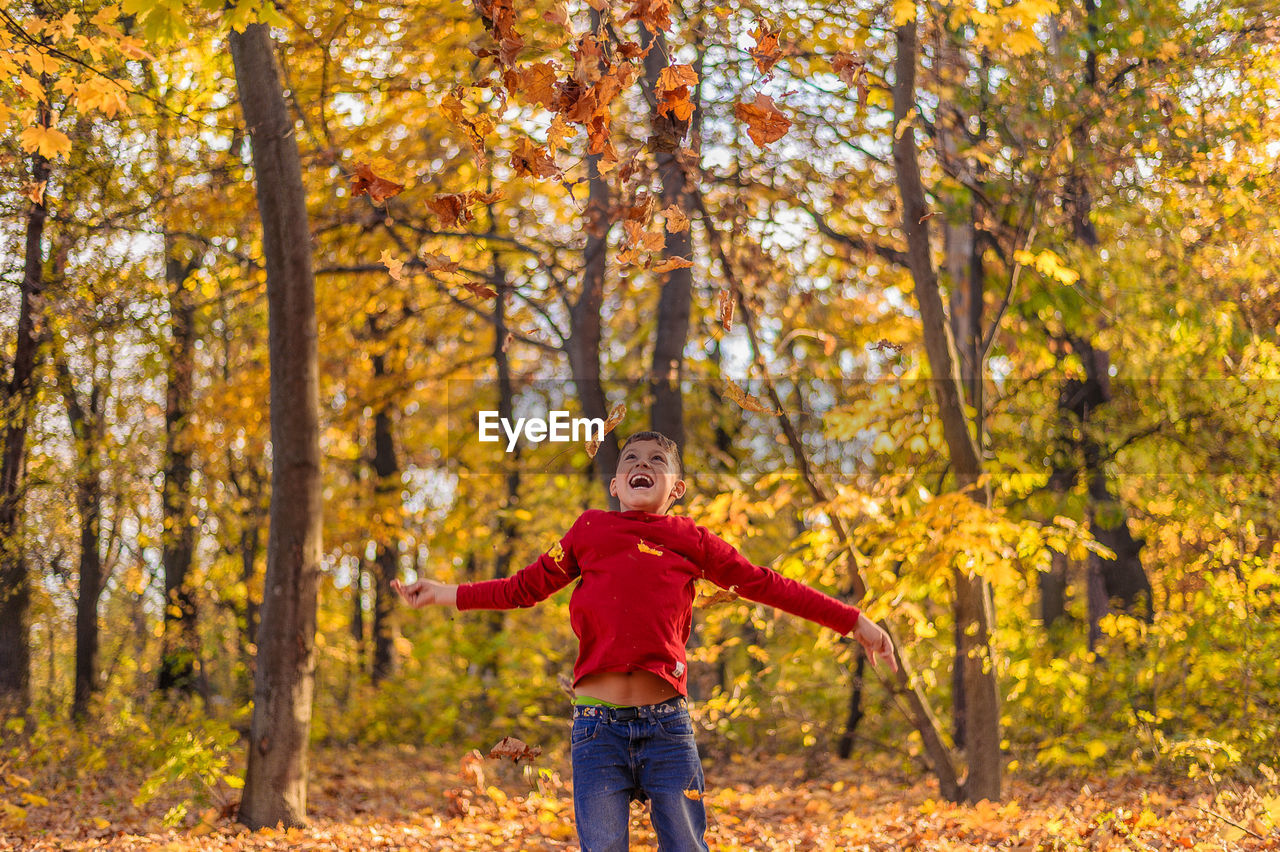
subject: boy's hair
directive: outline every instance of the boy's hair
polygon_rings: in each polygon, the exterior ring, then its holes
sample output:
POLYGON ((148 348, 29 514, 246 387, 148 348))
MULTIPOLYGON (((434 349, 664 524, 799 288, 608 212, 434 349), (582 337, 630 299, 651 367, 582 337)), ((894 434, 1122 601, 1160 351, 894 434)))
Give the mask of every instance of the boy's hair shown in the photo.
POLYGON ((620 457, 631 443, 639 441, 652 441, 656 443, 671 456, 675 463, 677 476, 683 478, 683 467, 678 446, 674 440, 657 431, 642 431, 631 434, 621 446, 619 450, 620 457))

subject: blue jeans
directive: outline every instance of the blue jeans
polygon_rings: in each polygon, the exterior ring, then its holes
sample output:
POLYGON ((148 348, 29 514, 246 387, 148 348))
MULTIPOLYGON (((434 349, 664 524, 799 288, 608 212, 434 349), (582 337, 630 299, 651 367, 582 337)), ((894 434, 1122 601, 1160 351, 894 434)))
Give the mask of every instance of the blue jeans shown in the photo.
POLYGON ((628 848, 629 801, 650 799, 652 819, 661 852, 707 852, 705 840, 706 817, 701 795, 704 789, 704 778, 685 699, 676 698, 660 704, 631 708, 575 706, 571 741, 574 801, 577 829, 583 852, 625 852, 628 848), (685 791, 698 791, 692 799, 685 791))

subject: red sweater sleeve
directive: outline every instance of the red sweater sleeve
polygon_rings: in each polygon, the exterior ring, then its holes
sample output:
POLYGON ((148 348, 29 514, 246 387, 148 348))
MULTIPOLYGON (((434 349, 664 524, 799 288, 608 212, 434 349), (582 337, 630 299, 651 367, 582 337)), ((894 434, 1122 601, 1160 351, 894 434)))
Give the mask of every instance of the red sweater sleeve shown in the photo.
POLYGON ((704 528, 698 527, 704 558, 702 564, 704 578, 726 589, 732 588, 742 597, 774 607, 846 634, 856 626, 860 613, 858 609, 768 568, 755 565, 748 560, 734 547, 704 528))
POLYGON ((530 607, 563 588, 580 575, 575 554, 575 531, 578 526, 577 522, 559 541, 532 563, 510 577, 458 585, 456 606, 460 610, 484 609, 501 610, 530 607))

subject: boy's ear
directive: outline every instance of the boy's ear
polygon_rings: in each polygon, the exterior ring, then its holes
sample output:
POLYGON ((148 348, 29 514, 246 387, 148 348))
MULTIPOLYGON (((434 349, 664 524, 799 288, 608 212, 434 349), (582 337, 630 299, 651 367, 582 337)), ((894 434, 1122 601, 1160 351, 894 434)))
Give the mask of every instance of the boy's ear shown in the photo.
POLYGON ((617 480, 616 476, 611 478, 609 482, 609 494, 614 497, 618 496, 617 493, 617 480))
POLYGON ((673 499, 679 500, 685 493, 686 489, 686 483, 682 480, 677 480, 671 492, 673 499))

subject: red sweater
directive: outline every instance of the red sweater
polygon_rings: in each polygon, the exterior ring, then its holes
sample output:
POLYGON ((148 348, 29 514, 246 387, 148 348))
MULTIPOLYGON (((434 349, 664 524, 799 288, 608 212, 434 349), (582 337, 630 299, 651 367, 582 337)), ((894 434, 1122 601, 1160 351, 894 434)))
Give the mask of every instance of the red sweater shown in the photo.
POLYGON ((575 685, 587 675, 601 672, 647 670, 663 678, 683 695, 687 694, 686 643, 690 635, 696 578, 703 578, 752 600, 765 603, 847 634, 857 624, 859 610, 767 568, 754 565, 728 543, 686 517, 643 512, 587 510, 557 544, 531 564, 509 578, 459 585, 457 609, 510 609, 531 606, 578 579, 570 600, 571 625, 580 642, 574 673, 575 685))

